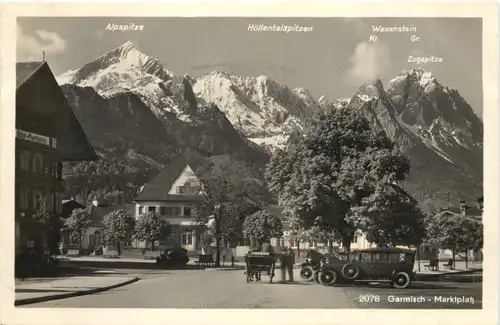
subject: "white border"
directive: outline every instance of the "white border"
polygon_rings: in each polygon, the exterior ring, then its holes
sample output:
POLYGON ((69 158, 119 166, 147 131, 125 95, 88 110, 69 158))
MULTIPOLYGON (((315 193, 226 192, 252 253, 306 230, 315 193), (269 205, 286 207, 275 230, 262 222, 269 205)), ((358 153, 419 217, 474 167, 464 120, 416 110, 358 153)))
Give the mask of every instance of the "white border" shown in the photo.
POLYGON ((0 113, 1 147, 1 211, 0 242, 3 249, 0 259, 1 298, 0 324, 143 324, 260 324, 364 324, 369 323, 396 324, 497 324, 498 302, 498 261, 499 197, 498 184, 499 158, 498 67, 497 8, 494 3, 328 3, 321 2, 255 3, 143 3, 137 4, 125 3, 118 5, 114 2, 109 4, 57 3, 48 4, 22 3, 2 5, 0 30, 1 76, 1 108, 0 113), (485 197, 484 222, 485 228, 483 310, 384 310, 364 309, 336 310, 213 310, 191 309, 53 309, 13 308, 14 292, 13 268, 14 252, 14 195, 12 190, 14 186, 14 161, 13 157, 15 133, 14 98, 15 90, 16 16, 121 16, 138 17, 143 16, 166 17, 170 16, 193 17, 199 16, 252 17, 441 17, 483 17, 483 37, 484 141, 484 191, 485 197))

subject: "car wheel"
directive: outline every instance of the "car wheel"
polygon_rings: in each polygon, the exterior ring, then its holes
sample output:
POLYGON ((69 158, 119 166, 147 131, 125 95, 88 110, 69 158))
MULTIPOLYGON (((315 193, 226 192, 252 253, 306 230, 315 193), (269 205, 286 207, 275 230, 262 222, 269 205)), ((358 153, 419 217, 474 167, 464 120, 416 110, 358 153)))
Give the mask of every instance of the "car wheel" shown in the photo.
POLYGON ((305 266, 301 268, 300 273, 301 278, 307 281, 311 281, 313 278, 314 271, 312 267, 310 266, 305 266))
POLYGON ((319 273, 319 281, 322 285, 326 286, 330 286, 337 282, 337 274, 335 271, 331 270, 325 270, 319 273))
POLYGON ((399 272, 397 273, 396 273, 392 280, 392 285, 394 288, 403 289, 407 288, 411 283, 411 279, 409 274, 405 272, 399 272))
POLYGON ((354 280, 358 277, 359 273, 359 270, 357 266, 353 264, 347 264, 343 266, 341 272, 343 277, 349 280, 354 280))
POLYGON ((318 283, 320 283, 319 278, 320 272, 319 270, 315 270, 313 274, 313 279, 314 283, 320 284, 318 283))

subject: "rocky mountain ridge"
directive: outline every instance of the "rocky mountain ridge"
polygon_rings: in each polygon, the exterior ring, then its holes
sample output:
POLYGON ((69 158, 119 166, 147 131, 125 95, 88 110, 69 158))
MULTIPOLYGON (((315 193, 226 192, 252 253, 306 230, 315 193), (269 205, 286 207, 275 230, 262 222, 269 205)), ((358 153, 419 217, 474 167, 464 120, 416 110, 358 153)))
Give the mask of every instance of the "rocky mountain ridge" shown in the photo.
POLYGON ((303 133, 310 118, 318 111, 346 106, 351 109, 361 110, 372 123, 385 131, 412 160, 412 173, 408 181, 408 189, 420 202, 431 201, 441 204, 458 199, 482 195, 482 146, 483 128, 482 123, 458 91, 440 83, 431 73, 419 68, 403 72, 384 86, 380 80, 362 85, 351 98, 334 100, 325 97, 315 98, 304 88, 292 89, 264 76, 252 77, 236 76, 217 70, 198 78, 176 76, 158 60, 142 53, 130 41, 78 69, 66 72, 57 78, 60 83, 92 143, 106 160, 111 157, 117 161, 123 158, 130 165, 136 159, 136 173, 142 173, 145 168, 153 172, 177 153, 187 148, 196 150, 205 155, 229 155, 249 163, 257 174, 276 147, 284 147, 291 136, 303 133))

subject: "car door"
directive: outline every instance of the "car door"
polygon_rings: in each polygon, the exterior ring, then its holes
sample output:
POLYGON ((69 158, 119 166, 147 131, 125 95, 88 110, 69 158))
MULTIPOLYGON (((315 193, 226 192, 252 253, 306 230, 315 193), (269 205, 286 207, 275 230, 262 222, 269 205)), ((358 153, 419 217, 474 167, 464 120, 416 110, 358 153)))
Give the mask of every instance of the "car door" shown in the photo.
POLYGON ((389 257, 387 252, 374 252, 373 255, 373 262, 372 266, 373 270, 373 276, 377 278, 387 278, 391 275, 393 268, 389 260, 389 257))
POLYGON ((362 274, 371 277, 371 276, 373 272, 373 264, 372 255, 374 255, 370 252, 359 252, 357 258, 357 264, 359 267, 362 274))

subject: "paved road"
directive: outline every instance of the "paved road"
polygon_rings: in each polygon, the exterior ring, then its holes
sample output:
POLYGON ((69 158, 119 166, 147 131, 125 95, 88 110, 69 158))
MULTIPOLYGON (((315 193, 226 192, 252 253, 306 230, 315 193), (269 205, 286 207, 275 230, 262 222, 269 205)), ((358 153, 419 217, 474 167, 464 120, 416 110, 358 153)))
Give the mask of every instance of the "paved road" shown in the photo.
POLYGON ((123 287, 96 294, 27 305, 25 307, 43 308, 47 307, 96 308, 232 308, 394 308, 481 308, 481 284, 463 283, 415 283, 415 289, 398 290, 383 286, 366 285, 335 287, 328 287, 300 282, 289 284, 268 283, 267 278, 263 277, 264 282, 247 284, 242 271, 166 270, 114 270, 116 274, 121 272, 140 277, 140 281, 123 287), (441 303, 430 301, 436 297, 450 297, 474 297, 474 304, 441 303), (424 297, 424 302, 403 303, 389 302, 390 296, 399 297, 424 297))

